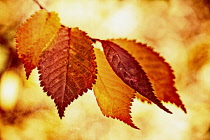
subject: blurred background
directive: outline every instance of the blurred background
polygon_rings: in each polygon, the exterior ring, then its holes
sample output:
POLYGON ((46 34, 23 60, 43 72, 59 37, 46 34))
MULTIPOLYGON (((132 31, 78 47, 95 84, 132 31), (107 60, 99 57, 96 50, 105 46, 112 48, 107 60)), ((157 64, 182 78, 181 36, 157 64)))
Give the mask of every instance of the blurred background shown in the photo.
POLYGON ((181 98, 187 109, 187 114, 172 104, 164 103, 173 113, 172 115, 166 113, 160 109, 155 105, 151 105, 135 100, 131 109, 134 123, 142 130, 136 130, 121 122, 113 119, 104 117, 100 111, 92 91, 85 93, 66 108, 65 117, 60 120, 55 106, 53 100, 44 93, 39 85, 39 75, 35 69, 27 81, 22 63, 18 58, 16 53, 14 37, 18 27, 24 21, 40 8, 31 0, 0 0, 0 107, 0 140, 35 140, 39 139, 44 140, 115 140, 158 140, 210 140, 210 37, 210 0, 112 0, 38 0, 42 5, 50 11, 56 11, 59 15, 62 23, 67 26, 72 27, 77 27, 87 32, 90 37, 103 39, 116 38, 122 38, 135 39, 140 42, 145 43, 151 46, 165 58, 168 63, 172 66, 176 79, 176 87, 181 98))

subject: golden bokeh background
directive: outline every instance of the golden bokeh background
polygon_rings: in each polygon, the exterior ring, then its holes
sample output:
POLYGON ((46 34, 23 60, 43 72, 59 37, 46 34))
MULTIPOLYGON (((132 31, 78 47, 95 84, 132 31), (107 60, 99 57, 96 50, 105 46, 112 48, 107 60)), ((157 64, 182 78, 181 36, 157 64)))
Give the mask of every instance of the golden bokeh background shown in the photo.
POLYGON ((90 37, 103 39, 114 38, 122 38, 135 39, 140 42, 146 43, 154 48, 162 56, 169 62, 173 69, 176 77, 176 86, 183 102, 187 109, 188 113, 186 114, 180 109, 171 104, 164 103, 174 114, 168 114, 161 110, 155 105, 151 105, 135 100, 131 109, 134 122, 142 130, 136 130, 125 124, 117 120, 104 117, 100 111, 93 93, 90 91, 77 99, 71 105, 66 108, 65 117, 60 121, 54 102, 42 90, 39 86, 39 76, 35 69, 28 80, 26 80, 23 66, 17 56, 15 49, 15 41, 14 37, 18 26, 39 8, 32 0, 0 0, 0 140, 49 140, 53 139, 60 140, 139 140, 210 140, 210 31, 210 2, 207 0, 106 0, 39 0, 42 5, 50 11, 56 11, 59 15, 62 23, 67 26, 72 27, 77 27, 87 32, 90 37))

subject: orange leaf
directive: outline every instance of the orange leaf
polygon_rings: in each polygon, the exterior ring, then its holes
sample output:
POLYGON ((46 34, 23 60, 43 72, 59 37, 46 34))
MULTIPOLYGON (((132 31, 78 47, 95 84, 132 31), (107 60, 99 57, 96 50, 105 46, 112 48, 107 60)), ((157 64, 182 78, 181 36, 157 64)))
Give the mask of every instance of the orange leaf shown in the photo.
POLYGON ((17 52, 19 57, 23 63, 25 68, 27 80, 32 70, 38 65, 39 57, 41 54, 43 49, 46 48, 53 39, 57 33, 60 27, 60 24, 59 19, 56 13, 52 12, 48 12, 44 10, 39 10, 33 15, 24 23, 20 26, 17 32, 16 36, 17 48, 17 52))
POLYGON ((106 60, 106 59, 102 51, 95 49, 96 58, 98 71, 96 83, 93 87, 96 98, 99 106, 103 114, 108 117, 116 118, 120 120, 134 128, 138 129, 133 123, 131 119, 130 110, 131 102, 133 102, 133 98, 135 97, 134 90, 125 84, 113 71, 106 60))
MULTIPOLYGON (((146 73, 152 85, 157 97, 161 100, 165 102, 175 103, 174 104, 179 107, 186 113, 186 109, 183 104, 179 97, 179 95, 175 92, 177 91, 175 87, 174 86, 174 79, 175 77, 171 68, 167 62, 166 63, 163 57, 162 57, 150 47, 147 46, 147 45, 124 39, 113 39, 111 41, 117 44, 129 52, 132 56, 136 58, 136 59, 142 67, 143 69, 146 73)), ((141 96, 137 95, 137 97, 143 100, 144 100, 141 96)))
POLYGON ((146 74, 142 68, 133 56, 132 56, 125 50, 118 45, 112 42, 108 41, 100 40, 101 43, 104 50, 105 55, 107 60, 114 71, 122 80, 123 81, 132 88, 136 90, 137 92, 145 97, 154 103, 159 107, 165 111, 169 113, 173 113, 165 107, 157 98, 153 92, 153 90, 151 86, 151 84, 146 74))
POLYGON ((54 101, 57 106, 58 112, 61 119, 64 114, 65 108, 72 102, 76 99, 84 93, 82 92, 87 92, 87 90, 92 88, 92 84, 95 83, 96 75, 96 66, 95 57, 92 44, 92 40, 82 31, 78 30, 78 28, 73 28, 61 27, 58 34, 41 56, 39 63, 38 69, 40 74, 41 86, 43 86, 45 91, 54 101))

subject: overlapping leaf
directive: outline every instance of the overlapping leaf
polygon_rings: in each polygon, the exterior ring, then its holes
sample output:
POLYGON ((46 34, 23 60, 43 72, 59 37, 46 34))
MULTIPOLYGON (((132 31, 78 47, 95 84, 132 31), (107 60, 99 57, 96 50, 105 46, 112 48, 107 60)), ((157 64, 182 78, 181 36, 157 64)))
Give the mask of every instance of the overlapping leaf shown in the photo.
MULTIPOLYGON (((142 67, 143 69, 146 73, 149 79, 156 94, 156 95, 161 101, 173 103, 177 106, 180 107, 186 114, 186 110, 182 102, 179 97, 179 95, 175 92, 177 91, 175 87, 174 86, 174 79, 175 77, 171 68, 168 63, 166 63, 163 57, 162 57, 150 47, 146 46, 145 44, 137 43, 134 41, 123 39, 113 39, 111 41, 117 44, 126 50, 137 60, 142 67)), ((137 96, 137 97, 143 100, 145 99, 138 95, 137 96)))
POLYGON ((27 78, 28 78, 32 70, 38 65, 39 57, 41 54, 43 49, 48 46, 49 42, 54 38, 58 31, 60 27, 60 24, 59 19, 56 13, 52 12, 48 12, 44 10, 39 10, 33 15, 24 23, 20 26, 17 32, 16 36, 17 48, 17 52, 19 57, 23 63, 25 68, 27 78))
POLYGON ((131 126, 132 127, 137 129, 137 128, 133 123, 131 119, 130 111, 131 101, 132 103, 134 96, 135 98, 134 91, 134 90, 127 85, 114 73, 106 60, 106 59, 102 51, 95 49, 98 73, 97 76, 96 86, 95 84, 93 88, 94 89, 94 93, 96 97, 98 104, 103 114, 108 117, 116 118, 131 126))
POLYGON ((91 89, 92 85, 95 81, 96 68, 95 57, 93 50, 92 41, 85 33, 77 28, 73 28, 61 27, 58 34, 41 56, 38 69, 39 69, 41 84, 44 88, 44 91, 48 93, 46 94, 51 97, 54 101, 57 106, 60 119, 64 114, 65 109, 74 99, 78 98, 78 96, 83 94, 83 92, 87 92, 87 89, 91 89))
POLYGON ((137 92, 153 102, 154 103, 159 107, 165 111, 169 113, 173 113, 167 109, 157 98, 154 93, 148 78, 146 74, 142 68, 139 64, 135 59, 135 58, 131 56, 128 52, 113 42, 100 40, 100 41, 102 44, 106 58, 113 70, 125 83, 137 91, 137 92))
POLYGON ((94 51, 92 44, 92 40, 96 40, 101 42, 104 50, 104 55, 100 50, 96 49, 98 68, 98 77, 96 85, 94 87, 94 92, 99 106, 102 112, 105 116, 115 118, 120 120, 134 128, 138 129, 131 120, 130 109, 131 104, 135 96, 143 101, 153 102, 162 109, 169 113, 171 113, 167 108, 163 106, 160 100, 163 101, 173 103, 179 107, 186 113, 186 110, 176 91, 174 84, 174 76, 171 68, 158 53, 154 52, 152 48, 148 47, 144 44, 138 43, 124 39, 116 39, 108 41, 97 39, 92 39, 86 35, 86 33, 76 28, 68 28, 60 24, 57 14, 53 12, 48 12, 44 10, 39 10, 34 15, 19 27, 16 37, 17 47, 17 52, 24 65, 27 78, 35 67, 38 67, 40 75, 41 86, 43 86, 44 91, 53 99, 57 107, 60 118, 64 116, 65 108, 72 102, 88 90, 92 88, 92 84, 95 83, 96 75, 96 67, 94 51))

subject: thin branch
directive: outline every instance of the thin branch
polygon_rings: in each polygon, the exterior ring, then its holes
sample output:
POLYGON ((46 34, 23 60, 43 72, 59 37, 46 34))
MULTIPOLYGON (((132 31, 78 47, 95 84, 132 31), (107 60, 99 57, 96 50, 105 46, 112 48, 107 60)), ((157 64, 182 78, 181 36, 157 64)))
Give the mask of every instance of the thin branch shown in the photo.
POLYGON ((41 9, 48 11, 48 10, 39 3, 38 0, 33 0, 40 8, 41 9))

